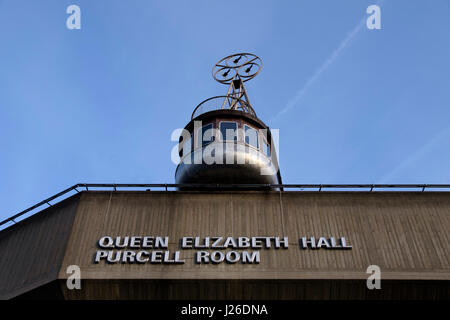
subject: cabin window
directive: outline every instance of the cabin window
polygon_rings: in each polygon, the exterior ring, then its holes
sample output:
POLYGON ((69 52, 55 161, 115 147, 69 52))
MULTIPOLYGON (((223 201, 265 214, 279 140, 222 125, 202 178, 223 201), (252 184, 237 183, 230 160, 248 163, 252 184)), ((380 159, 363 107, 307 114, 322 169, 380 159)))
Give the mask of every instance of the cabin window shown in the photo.
POLYGON ((213 124, 207 124, 198 129, 197 136, 197 141, 196 146, 199 147, 205 146, 214 141, 214 135, 213 124))
POLYGON ((221 139, 224 141, 237 141, 237 123, 235 122, 227 122, 223 121, 225 122, 220 122, 220 127, 221 139))
POLYGON ((258 149, 259 146, 258 141, 258 131, 250 126, 244 125, 245 135, 245 143, 250 145, 258 149))
POLYGON ((270 146, 265 139, 263 139, 262 144, 262 152, 268 157, 270 157, 271 153, 270 146))

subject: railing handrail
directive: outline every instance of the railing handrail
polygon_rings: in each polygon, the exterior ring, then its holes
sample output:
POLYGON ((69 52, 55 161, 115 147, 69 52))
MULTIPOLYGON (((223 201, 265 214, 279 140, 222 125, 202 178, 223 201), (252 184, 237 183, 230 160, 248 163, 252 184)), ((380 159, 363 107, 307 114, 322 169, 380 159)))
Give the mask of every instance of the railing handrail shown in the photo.
POLYGON ((234 110, 241 111, 249 114, 256 117, 256 113, 250 105, 244 101, 236 97, 228 95, 222 95, 220 96, 216 96, 206 99, 196 106, 191 116, 191 120, 197 117, 202 114, 212 111, 219 110, 234 110), (206 103, 218 99, 223 100, 222 105, 212 106, 207 106, 206 103), (235 100, 231 106, 229 104, 230 100, 235 100), (235 107, 233 107, 238 105, 241 106, 239 110, 235 107), (228 102, 228 105, 225 104, 228 102), (223 107, 226 105, 226 108, 223 107), (202 109, 205 108, 205 110, 202 109))
POLYGON ((77 188, 85 188, 87 192, 91 188, 112 188, 112 191, 118 191, 117 188, 164 188, 166 192, 170 192, 169 188, 181 188, 222 189, 226 190, 231 188, 248 189, 265 189, 269 188, 278 189, 300 189, 299 191, 303 191, 302 189, 318 189, 309 191, 323 192, 323 189, 359 189, 357 191, 361 191, 360 189, 369 189, 367 191, 372 192, 376 189, 420 189, 420 192, 424 192, 428 189, 448 189, 443 192, 450 192, 450 184, 112 184, 104 183, 100 184, 90 183, 80 183, 72 186, 34 205, 0 222, 0 226, 10 222, 16 223, 15 219, 45 204, 51 206, 50 201, 54 200, 72 191, 80 192, 77 188))

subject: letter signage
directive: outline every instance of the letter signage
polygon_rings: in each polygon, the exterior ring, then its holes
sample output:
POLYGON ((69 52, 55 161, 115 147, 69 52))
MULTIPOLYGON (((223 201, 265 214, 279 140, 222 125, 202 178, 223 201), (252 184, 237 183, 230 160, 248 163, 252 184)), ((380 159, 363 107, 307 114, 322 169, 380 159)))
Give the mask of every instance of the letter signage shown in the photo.
MULTIPOLYGON (((126 264, 184 264, 186 260, 182 256, 182 251, 194 250, 193 261, 197 264, 218 264, 222 263, 233 264, 237 263, 248 264, 259 264, 261 260, 260 254, 261 250, 286 250, 290 247, 288 237, 269 236, 249 237, 244 236, 238 237, 208 236, 209 237, 186 236, 179 239, 179 250, 169 250, 169 236, 103 236, 97 241, 98 249, 94 256, 94 263, 98 264, 102 262, 113 264, 117 263, 126 264)), ((314 249, 347 250, 352 249, 345 237, 302 237, 298 239, 298 245, 301 250, 314 249)))

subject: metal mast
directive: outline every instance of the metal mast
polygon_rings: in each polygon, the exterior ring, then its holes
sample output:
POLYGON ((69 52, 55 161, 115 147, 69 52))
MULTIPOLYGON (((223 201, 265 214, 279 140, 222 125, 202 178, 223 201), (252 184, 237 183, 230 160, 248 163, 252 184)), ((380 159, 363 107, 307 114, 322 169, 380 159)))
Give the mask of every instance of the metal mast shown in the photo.
POLYGON ((255 114, 243 83, 255 77, 260 71, 262 66, 262 62, 260 58, 253 54, 247 53, 238 53, 225 57, 214 65, 212 72, 213 78, 217 81, 223 84, 229 84, 228 91, 221 108, 224 109, 239 110, 248 113, 255 114))

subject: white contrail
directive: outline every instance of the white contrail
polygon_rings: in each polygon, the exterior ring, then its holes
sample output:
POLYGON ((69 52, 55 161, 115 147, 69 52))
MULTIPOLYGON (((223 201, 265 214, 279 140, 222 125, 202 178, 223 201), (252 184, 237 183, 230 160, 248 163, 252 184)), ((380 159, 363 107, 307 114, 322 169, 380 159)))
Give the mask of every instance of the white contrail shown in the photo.
MULTIPOLYGON (((366 24, 367 17, 364 17, 347 35, 341 42, 340 44, 324 62, 314 73, 307 81, 305 84, 289 102, 286 107, 276 114, 272 119, 272 121, 277 119, 280 116, 288 111, 292 108, 298 103, 308 90, 311 86, 311 85, 315 83, 322 73, 326 71, 329 67, 339 56, 350 43, 360 30, 362 30, 366 24)), ((379 7, 384 1, 378 1, 379 7)))
POLYGON ((426 154, 441 141, 445 138, 447 138, 443 141, 448 141, 448 137, 450 134, 450 126, 440 131, 436 134, 426 143, 419 148, 414 152, 407 157, 397 166, 391 171, 379 180, 377 183, 381 184, 388 183, 391 178, 396 176, 400 172, 415 162, 426 154))
POLYGON ((346 37, 340 44, 325 61, 314 73, 306 82, 305 84, 289 102, 284 109, 277 113, 275 117, 272 120, 278 119, 277 118, 288 111, 297 104, 300 100, 305 94, 311 86, 311 85, 315 83, 322 73, 326 71, 329 67, 336 59, 348 45, 358 32, 362 29, 365 24, 366 19, 364 17, 359 24, 350 31, 346 37))

